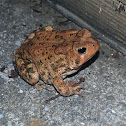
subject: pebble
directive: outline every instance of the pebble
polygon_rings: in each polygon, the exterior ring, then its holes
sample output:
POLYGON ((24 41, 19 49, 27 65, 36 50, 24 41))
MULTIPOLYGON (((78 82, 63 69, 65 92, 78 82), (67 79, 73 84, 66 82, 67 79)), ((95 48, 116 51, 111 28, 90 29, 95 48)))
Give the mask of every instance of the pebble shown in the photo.
POLYGON ((15 45, 20 47, 21 46, 21 42, 17 40, 16 42, 15 40, 15 45))
POLYGON ((0 119, 3 118, 3 114, 0 114, 0 119))

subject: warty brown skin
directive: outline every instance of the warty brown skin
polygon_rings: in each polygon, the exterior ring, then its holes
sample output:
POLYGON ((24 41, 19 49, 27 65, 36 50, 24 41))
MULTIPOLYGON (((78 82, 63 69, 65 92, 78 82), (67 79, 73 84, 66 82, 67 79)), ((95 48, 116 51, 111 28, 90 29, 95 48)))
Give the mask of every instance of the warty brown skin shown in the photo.
POLYGON ((36 86, 41 78, 41 84, 45 83, 49 84, 53 84, 53 85, 60 94, 64 96, 69 96, 75 94, 79 94, 80 89, 85 87, 78 85, 73 85, 76 83, 72 82, 65 82, 64 83, 63 78, 70 74, 74 73, 86 62, 98 51, 99 47, 99 43, 96 39, 91 36, 91 32, 87 29, 77 30, 59 31, 61 30, 53 30, 51 26, 47 26, 44 30, 40 30, 40 29, 36 31, 31 33, 19 49, 17 49, 16 53, 13 58, 14 65, 17 70, 19 74, 24 80, 30 84, 36 84, 36 86))

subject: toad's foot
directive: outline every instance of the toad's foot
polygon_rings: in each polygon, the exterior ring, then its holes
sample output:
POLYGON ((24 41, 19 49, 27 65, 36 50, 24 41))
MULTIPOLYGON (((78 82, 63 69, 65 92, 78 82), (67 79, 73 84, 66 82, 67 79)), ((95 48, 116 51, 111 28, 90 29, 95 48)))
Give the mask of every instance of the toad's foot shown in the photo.
POLYGON ((67 84, 71 93, 74 94, 76 94, 82 96, 79 91, 81 90, 79 89, 84 89, 84 86, 78 85, 82 82, 80 81, 77 83, 76 83, 73 81, 69 82, 67 83, 69 84, 67 84))
POLYGON ((83 79, 81 79, 78 83, 72 82, 74 81, 68 82, 65 83, 61 77, 60 76, 56 76, 53 81, 53 84, 54 86, 61 95, 66 96, 70 96, 76 94, 81 96, 83 96, 79 93, 80 89, 84 89, 84 87, 80 85, 79 84, 85 80, 83 79))

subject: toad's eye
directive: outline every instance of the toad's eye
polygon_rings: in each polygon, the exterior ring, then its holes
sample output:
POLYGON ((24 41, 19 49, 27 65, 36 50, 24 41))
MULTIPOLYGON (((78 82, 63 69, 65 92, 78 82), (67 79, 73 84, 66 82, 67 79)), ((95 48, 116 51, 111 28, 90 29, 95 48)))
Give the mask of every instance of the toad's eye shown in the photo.
POLYGON ((84 47, 79 49, 78 50, 79 55, 80 54, 84 54, 86 52, 86 48, 84 47))

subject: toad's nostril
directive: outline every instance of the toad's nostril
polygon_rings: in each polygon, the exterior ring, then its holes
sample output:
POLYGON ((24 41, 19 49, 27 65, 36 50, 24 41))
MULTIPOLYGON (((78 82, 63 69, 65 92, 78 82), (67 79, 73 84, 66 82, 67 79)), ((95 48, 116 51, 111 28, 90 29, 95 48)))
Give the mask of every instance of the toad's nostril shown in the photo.
POLYGON ((86 52, 86 48, 84 47, 79 49, 78 48, 78 53, 81 54, 85 53, 86 52))

